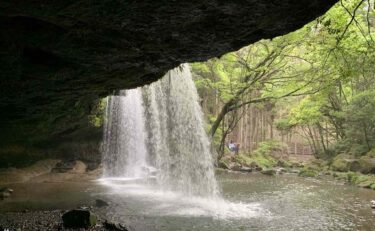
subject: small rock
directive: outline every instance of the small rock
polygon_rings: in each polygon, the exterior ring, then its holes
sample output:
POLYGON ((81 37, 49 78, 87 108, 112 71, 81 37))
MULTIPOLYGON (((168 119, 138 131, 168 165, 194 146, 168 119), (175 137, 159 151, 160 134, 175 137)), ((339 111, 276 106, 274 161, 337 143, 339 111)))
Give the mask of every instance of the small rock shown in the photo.
POLYGON ((88 210, 79 209, 75 209, 67 212, 63 214, 62 218, 64 227, 67 228, 87 228, 85 229, 92 227, 96 225, 97 218, 95 214, 94 214, 88 210))
POLYGON ((371 203, 371 208, 374 209, 375 209, 375 200, 372 200, 371 203))
POLYGON ((292 169, 288 172, 298 174, 300 173, 300 170, 296 169, 292 169))
POLYGON ((253 162, 250 163, 249 167, 254 168, 255 168, 259 167, 257 163, 253 161, 253 162))
POLYGON ((62 162, 58 162, 55 166, 51 171, 51 172, 56 173, 64 173, 70 171, 74 168, 75 164, 75 161, 60 161, 62 162))
POLYGON ((243 168, 239 165, 235 165, 231 167, 230 170, 235 171, 241 171, 241 168, 243 168))
POLYGON ((124 226, 121 224, 117 224, 110 222, 106 221, 102 224, 104 224, 104 226, 107 230, 114 231, 130 231, 130 229, 129 228, 124 226))
POLYGON ((100 199, 96 199, 95 202, 95 206, 100 208, 101 207, 109 206, 109 204, 105 201, 100 199))
POLYGON ((271 176, 276 174, 276 170, 272 169, 265 169, 267 170, 262 170, 261 173, 265 175, 270 175, 271 176))
POLYGON ((11 193, 12 194, 14 190, 9 188, 0 188, 0 199, 4 199, 10 197, 11 193))
POLYGON ((248 167, 244 167, 244 166, 240 168, 240 171, 243 172, 252 172, 252 168, 248 167))
POLYGON ((285 168, 280 167, 276 169, 276 171, 278 174, 282 174, 287 172, 285 168))

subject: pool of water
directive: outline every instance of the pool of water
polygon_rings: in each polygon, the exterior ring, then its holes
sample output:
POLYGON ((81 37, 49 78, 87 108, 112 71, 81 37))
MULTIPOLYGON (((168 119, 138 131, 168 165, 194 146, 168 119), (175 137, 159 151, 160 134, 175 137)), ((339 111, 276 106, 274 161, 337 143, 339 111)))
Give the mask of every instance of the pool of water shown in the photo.
POLYGON ((328 179, 310 179, 287 174, 273 177, 256 174, 222 173, 217 176, 222 189, 222 198, 203 198, 181 195, 171 192, 162 192, 133 179, 110 179, 81 183, 62 183, 16 184, 10 185, 15 191, 12 197, 0 202, 0 211, 19 211, 25 209, 67 209, 81 205, 91 205, 96 198, 104 199, 109 202, 110 206, 94 211, 102 216, 115 221, 127 223, 135 230, 271 230, 366 230, 371 231, 375 230, 375 215, 370 206, 370 201, 375 199, 375 191, 347 185, 328 179))

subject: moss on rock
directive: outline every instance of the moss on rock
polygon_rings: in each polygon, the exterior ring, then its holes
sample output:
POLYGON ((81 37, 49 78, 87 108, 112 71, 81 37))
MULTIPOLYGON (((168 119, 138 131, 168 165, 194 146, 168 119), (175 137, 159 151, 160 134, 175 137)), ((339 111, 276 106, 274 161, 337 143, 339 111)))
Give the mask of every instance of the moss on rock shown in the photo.
POLYGON ((331 166, 332 170, 342 172, 355 171, 359 171, 360 169, 360 165, 359 161, 350 155, 344 154, 339 154, 334 158, 331 166))
POLYGON ((367 156, 364 156, 359 159, 360 171, 362 173, 367 174, 371 174, 369 173, 375 174, 375 157, 371 157, 366 155, 367 156))
POLYGON ((319 173, 317 173, 319 172, 311 168, 305 167, 302 169, 301 169, 298 175, 304 177, 314 177, 318 176, 319 173))

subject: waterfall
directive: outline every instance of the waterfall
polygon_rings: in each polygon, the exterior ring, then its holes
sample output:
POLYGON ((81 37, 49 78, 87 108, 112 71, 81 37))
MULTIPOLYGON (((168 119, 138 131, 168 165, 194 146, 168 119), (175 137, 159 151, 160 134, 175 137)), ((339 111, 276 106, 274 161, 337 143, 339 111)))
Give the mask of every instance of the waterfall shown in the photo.
POLYGON ((204 123, 197 93, 188 64, 184 64, 168 72, 161 80, 143 88, 121 91, 119 96, 112 96, 108 98, 104 133, 103 150, 104 177, 146 178, 151 179, 148 183, 161 190, 178 192, 189 195, 208 197, 215 197, 219 194, 214 174, 213 159, 210 150, 210 144, 204 129, 204 123))
POLYGON ((112 96, 107 99, 106 121, 104 131, 104 151, 103 156, 104 176, 109 177, 117 177, 119 176, 133 178, 140 178, 145 176, 145 171, 147 154, 146 143, 145 145, 146 134, 144 120, 144 109, 142 103, 142 94, 138 88, 126 91, 120 91, 119 96, 112 96))

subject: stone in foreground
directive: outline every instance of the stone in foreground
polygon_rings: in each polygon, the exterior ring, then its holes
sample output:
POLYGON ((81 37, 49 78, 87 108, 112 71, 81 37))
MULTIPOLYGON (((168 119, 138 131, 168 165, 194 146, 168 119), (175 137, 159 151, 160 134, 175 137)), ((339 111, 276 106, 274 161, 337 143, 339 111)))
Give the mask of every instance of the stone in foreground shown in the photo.
POLYGON ((97 219, 96 215, 91 212, 88 210, 79 209, 75 209, 67 212, 63 214, 62 218, 64 227, 67 228, 88 228, 92 227, 96 225, 97 219))

